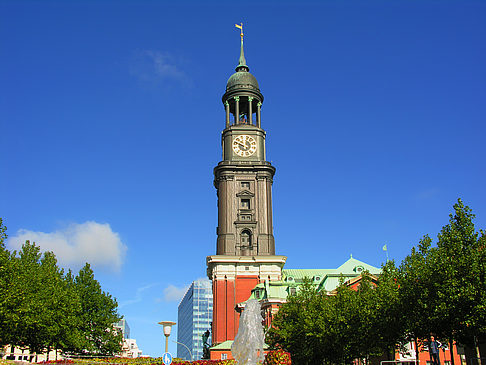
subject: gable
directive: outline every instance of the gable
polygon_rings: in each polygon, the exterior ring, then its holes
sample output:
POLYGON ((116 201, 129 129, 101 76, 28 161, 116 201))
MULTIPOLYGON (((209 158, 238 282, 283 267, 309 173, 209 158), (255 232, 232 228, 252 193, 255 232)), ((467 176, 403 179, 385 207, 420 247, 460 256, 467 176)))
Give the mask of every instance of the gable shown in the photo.
POLYGON ((250 192, 252 191, 246 190, 244 190, 236 194, 237 197, 254 197, 254 193, 250 192))

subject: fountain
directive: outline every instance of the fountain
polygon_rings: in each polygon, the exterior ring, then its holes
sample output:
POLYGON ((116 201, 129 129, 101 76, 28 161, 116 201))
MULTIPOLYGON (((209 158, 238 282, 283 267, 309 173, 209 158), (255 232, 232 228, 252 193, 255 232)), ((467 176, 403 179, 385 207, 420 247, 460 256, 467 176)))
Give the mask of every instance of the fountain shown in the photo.
POLYGON ((264 352, 263 348, 264 344, 264 333, 262 323, 263 319, 261 313, 261 304, 256 300, 252 299, 247 301, 245 308, 240 318, 238 332, 232 345, 231 350, 233 356, 236 360, 238 365, 256 365, 263 362, 264 358, 264 352))

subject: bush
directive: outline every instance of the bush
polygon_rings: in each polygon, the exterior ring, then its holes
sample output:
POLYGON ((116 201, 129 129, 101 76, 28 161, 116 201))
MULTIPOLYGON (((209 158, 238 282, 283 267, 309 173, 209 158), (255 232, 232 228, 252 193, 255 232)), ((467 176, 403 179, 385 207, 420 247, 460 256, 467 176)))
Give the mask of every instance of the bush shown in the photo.
POLYGON ((265 358, 264 365, 291 365, 291 357, 290 353, 286 352, 281 349, 277 349, 279 350, 269 351, 267 354, 265 358))

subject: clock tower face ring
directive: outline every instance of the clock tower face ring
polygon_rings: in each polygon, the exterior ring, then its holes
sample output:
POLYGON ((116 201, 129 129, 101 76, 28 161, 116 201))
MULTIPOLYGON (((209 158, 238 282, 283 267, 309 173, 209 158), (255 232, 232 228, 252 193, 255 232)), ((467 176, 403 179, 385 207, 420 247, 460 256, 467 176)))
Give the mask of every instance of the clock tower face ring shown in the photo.
POLYGON ((238 135, 233 140, 232 147, 234 152, 239 156, 244 157, 248 157, 252 155, 256 152, 257 148, 257 143, 255 139, 251 136, 247 135, 238 135))

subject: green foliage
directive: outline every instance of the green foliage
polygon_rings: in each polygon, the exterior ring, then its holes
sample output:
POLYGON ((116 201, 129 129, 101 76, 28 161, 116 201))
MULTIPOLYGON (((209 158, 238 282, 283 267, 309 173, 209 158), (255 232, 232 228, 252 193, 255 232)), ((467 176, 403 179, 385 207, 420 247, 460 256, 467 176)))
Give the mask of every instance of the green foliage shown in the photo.
POLYGON ((78 294, 81 299, 80 325, 81 331, 85 335, 82 347, 92 353, 109 354, 120 352, 122 339, 121 334, 111 329, 112 324, 118 322, 121 318, 117 313, 117 303, 110 295, 102 291, 100 284, 94 278, 94 274, 88 263, 80 271, 78 275, 75 279, 75 287, 78 294))
POLYGON ((263 365, 291 365, 291 357, 290 353, 286 352, 281 349, 277 349, 279 350, 269 351, 267 354, 264 361, 263 365))
POLYGON ((408 340, 412 341, 428 337, 430 333, 430 292, 432 283, 430 275, 428 274, 432 258, 431 249, 431 241, 430 237, 426 235, 421 239, 417 248, 413 247, 410 255, 405 258, 399 268, 400 298, 401 318, 403 327, 402 329, 407 336, 408 340))
POLYGON ((324 313, 323 307, 328 303, 322 299, 323 294, 317 292, 309 280, 305 280, 304 283, 297 294, 289 297, 287 302, 278 311, 273 321, 273 327, 269 331, 266 338, 268 343, 274 347, 281 347, 285 350, 291 353, 294 361, 299 364, 317 364, 321 363, 322 356, 320 352, 321 348, 318 339, 321 323, 315 321, 317 313, 324 313))
POLYGON ((469 207, 465 206, 460 199, 454 206, 454 213, 450 215, 449 224, 443 227, 438 236, 437 249, 433 273, 434 277, 434 305, 432 315, 433 324, 437 328, 436 332, 449 340, 461 340, 469 344, 473 344, 473 336, 484 337, 486 328, 485 313, 486 304, 485 297, 486 286, 485 277, 485 266, 486 258, 484 254, 485 232, 481 230, 481 235, 476 231, 473 223, 474 215, 469 207))
POLYGON ((317 291, 307 279, 300 291, 294 296, 289 297, 287 302, 281 307, 274 320, 266 340, 274 347, 281 347, 292 354, 292 358, 295 363, 300 365, 321 364, 325 362, 339 364, 348 363, 355 358, 367 358, 385 353, 392 350, 400 339, 399 333, 395 330, 396 318, 396 307, 391 306, 397 302, 397 284, 392 277, 396 269, 391 262, 384 270, 386 274, 378 292, 367 273, 363 274, 359 289, 355 291, 345 285, 340 285, 332 295, 317 291))
POLYGON ((12 342, 11 341, 13 328, 12 317, 14 317, 10 310, 12 306, 12 302, 19 302, 18 293, 13 292, 12 288, 15 283, 17 274, 14 269, 11 254, 5 247, 5 241, 7 237, 6 228, 3 224, 2 218, 0 218, 0 293, 2 293, 0 296, 0 348, 12 342))
POLYGON ((10 252, 5 248, 6 230, 0 218, 0 290, 2 294, 0 298, 0 346, 9 345, 29 348, 31 352, 40 353, 54 348, 75 353, 88 351, 98 354, 113 354, 121 350, 121 334, 113 329, 113 324, 119 320, 116 301, 108 294, 102 291, 100 284, 94 279, 94 275, 88 263, 75 278, 70 270, 66 273, 58 266, 56 256, 51 252, 41 253, 40 248, 27 240, 19 252, 10 252))
POLYGON ((273 347, 280 346, 291 353, 294 360, 298 365, 331 363, 338 364, 348 363, 353 359, 393 354, 396 348, 409 341, 416 341, 419 345, 433 333, 439 338, 448 342, 457 341, 472 345, 475 339, 486 341, 486 233, 482 230, 476 231, 473 222, 474 216, 469 208, 459 199, 455 205, 448 224, 440 231, 436 245, 428 235, 424 236, 397 268, 392 260, 384 265, 376 288, 371 284, 370 277, 365 273, 357 292, 344 285, 339 286, 332 297, 316 291, 307 280, 297 295, 289 297, 287 302, 281 307, 274 320, 267 339, 273 347))

